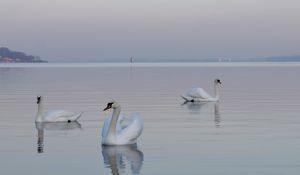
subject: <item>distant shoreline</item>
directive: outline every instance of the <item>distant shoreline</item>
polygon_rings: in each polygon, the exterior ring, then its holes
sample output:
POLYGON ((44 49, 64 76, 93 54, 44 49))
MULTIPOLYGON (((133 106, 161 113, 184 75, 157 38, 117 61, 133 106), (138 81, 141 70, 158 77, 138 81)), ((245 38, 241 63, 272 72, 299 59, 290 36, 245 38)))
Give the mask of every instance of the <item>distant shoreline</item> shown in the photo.
POLYGON ((0 63, 0 68, 82 68, 113 67, 118 67, 122 68, 131 67, 300 67, 300 62, 155 62, 141 63, 143 62, 135 63, 121 62, 117 63, 113 62, 87 62, 81 63, 77 62, 61 63, 57 63, 51 62, 53 63, 38 63, 40 64, 32 63, 0 63))
POLYGON ((13 51, 5 47, 0 47, 0 63, 46 63, 47 61, 41 59, 39 56, 27 55, 25 53, 17 51, 13 51))

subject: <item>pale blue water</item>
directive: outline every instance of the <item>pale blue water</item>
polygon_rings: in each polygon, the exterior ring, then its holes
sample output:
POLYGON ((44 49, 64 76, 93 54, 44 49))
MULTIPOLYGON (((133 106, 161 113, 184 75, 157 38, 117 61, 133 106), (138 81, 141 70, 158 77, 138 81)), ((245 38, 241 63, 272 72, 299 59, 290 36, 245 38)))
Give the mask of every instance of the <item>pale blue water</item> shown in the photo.
POLYGON ((30 65, 30 64, 14 66, 2 64, 0 70, 0 174, 14 175, 19 174, 68 174, 72 175, 87 174, 221 174, 254 174, 258 175, 291 174, 298 174, 300 170, 300 77, 300 65, 296 63, 238 63, 191 64, 193 63, 127 65, 81 63, 83 64, 30 65), (101 128, 104 117, 111 113, 101 111, 112 98, 121 104, 123 114, 128 115, 134 112, 138 112, 144 120, 145 128, 136 146, 126 147, 101 147, 101 128), (51 109, 64 109, 76 112, 83 111, 84 113, 79 123, 36 126, 34 120, 36 109, 36 95, 43 95, 47 97, 46 108, 51 109), (184 104, 179 95, 192 87, 201 86, 212 94, 212 82, 214 78, 220 78, 222 82, 221 93, 221 99, 220 103, 195 104, 184 104))

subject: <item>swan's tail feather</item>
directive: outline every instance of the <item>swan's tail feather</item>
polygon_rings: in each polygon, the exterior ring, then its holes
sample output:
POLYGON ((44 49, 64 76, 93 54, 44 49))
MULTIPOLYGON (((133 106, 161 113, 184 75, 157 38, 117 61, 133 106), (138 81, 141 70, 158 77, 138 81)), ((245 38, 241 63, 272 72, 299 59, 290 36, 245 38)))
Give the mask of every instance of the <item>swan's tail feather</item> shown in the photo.
POLYGON ((82 116, 83 112, 81 112, 77 114, 72 117, 72 121, 76 121, 82 116))

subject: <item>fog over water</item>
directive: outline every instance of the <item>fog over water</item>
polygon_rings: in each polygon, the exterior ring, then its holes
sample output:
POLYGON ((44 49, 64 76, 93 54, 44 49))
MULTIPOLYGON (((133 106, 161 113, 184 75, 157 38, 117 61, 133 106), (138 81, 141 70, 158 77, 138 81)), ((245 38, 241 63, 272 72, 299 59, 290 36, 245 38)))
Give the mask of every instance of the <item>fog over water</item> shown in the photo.
POLYGON ((299 17, 300 13, 300 2, 295 0, 226 0, 222 1, 216 0, 175 0, 171 1, 165 0, 140 1, 136 0, 118 1, 90 0, 55 0, 51 1, 39 0, 1 0, 0 11, 0 17, 1 25, 0 29, 1 37, 0 46, 6 46, 13 50, 22 51, 29 54, 38 55, 45 60, 54 61, 128 61, 131 56, 137 61, 166 60, 194 60, 214 58, 250 58, 299 54, 300 37, 299 33, 300 29, 299 17))

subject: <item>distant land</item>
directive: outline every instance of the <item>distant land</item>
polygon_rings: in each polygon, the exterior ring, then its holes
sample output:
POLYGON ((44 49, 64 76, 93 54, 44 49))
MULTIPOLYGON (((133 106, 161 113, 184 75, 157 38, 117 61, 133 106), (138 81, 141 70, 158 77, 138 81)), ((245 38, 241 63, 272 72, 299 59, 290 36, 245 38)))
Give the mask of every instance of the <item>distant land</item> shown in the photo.
MULTIPOLYGON (((196 59, 187 59, 189 58, 181 59, 168 59, 146 58, 130 57, 128 58, 128 62, 300 62, 300 55, 294 55, 290 56, 274 56, 270 57, 254 58, 214 58, 200 59, 202 58, 196 59)), ((0 63, 45 63, 49 61, 42 60, 39 56, 28 55, 22 52, 18 51, 13 51, 5 47, 0 47, 0 63)), ((97 61, 100 62, 127 62, 125 58, 121 59, 105 59, 101 61, 97 61)), ((58 62, 60 61, 56 61, 54 62, 58 62)))
POLYGON ((5 47, 0 47, 0 63, 37 63, 48 62, 40 59, 42 58, 38 57, 40 56, 26 55, 25 53, 17 51, 12 51, 9 49, 5 47))
POLYGON ((205 59, 197 58, 188 59, 190 58, 178 59, 169 59, 159 58, 161 59, 153 58, 148 58, 128 57, 126 61, 126 58, 121 59, 103 60, 103 62, 137 62, 135 63, 142 62, 189 62, 300 62, 300 55, 293 55, 291 56, 274 56, 270 57, 254 58, 209 58, 205 59))
POLYGON ((257 58, 245 58, 241 59, 237 58, 218 58, 204 59, 201 61, 210 62, 300 62, 300 55, 293 55, 291 56, 275 56, 271 57, 257 58))
POLYGON ((264 61, 279 62, 296 62, 300 61, 300 55, 294 55, 292 56, 277 56, 273 57, 261 58, 254 59, 254 61, 264 61))

